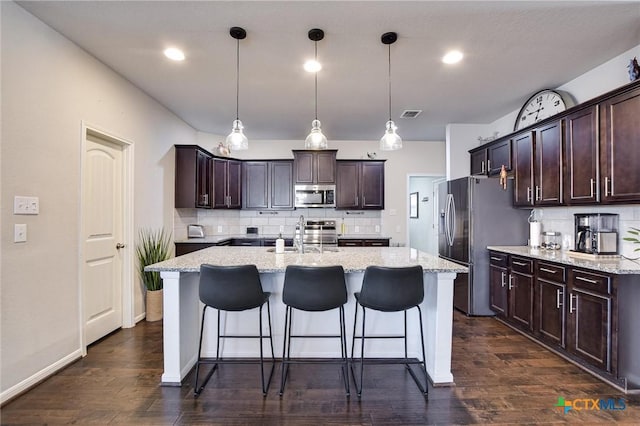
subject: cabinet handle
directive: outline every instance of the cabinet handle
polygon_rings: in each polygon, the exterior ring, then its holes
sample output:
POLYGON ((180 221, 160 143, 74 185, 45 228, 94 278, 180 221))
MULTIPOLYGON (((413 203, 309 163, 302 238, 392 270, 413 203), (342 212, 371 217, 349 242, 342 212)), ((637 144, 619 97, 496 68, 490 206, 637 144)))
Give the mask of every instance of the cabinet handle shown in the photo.
POLYGON ((481 173, 484 174, 485 172, 485 162, 486 161, 482 160, 481 165, 481 173))
POLYGON ((487 160, 487 172, 490 172, 491 171, 490 160, 491 159, 487 160))
POLYGON ((573 295, 575 294, 570 294, 570 308, 569 312, 570 314, 574 312, 574 309, 577 313, 577 296, 573 295), (575 309, 573 303, 574 299, 576 300, 576 304, 575 309))
POLYGON ((529 187, 527 187, 527 202, 531 202, 532 201, 531 198, 531 188, 529 187))
POLYGON ((499 257, 490 256, 491 260, 500 261, 503 259, 499 257))
POLYGON ((208 194, 204 194, 203 197, 204 202, 203 204, 207 205, 208 203, 208 194))
POLYGON ((505 287, 506 283, 506 275, 504 271, 502 272, 501 273, 501 286, 504 287, 505 287))
POLYGON ((561 289, 557 289, 557 295, 556 293, 557 298, 557 302, 556 306, 559 310, 562 305, 561 298, 563 296, 562 291, 561 289))
POLYGON ((509 274, 509 282, 508 289, 511 290, 513 286, 512 282, 513 280, 513 278, 511 274, 509 274))
POLYGON ((608 187, 609 183, 609 179, 610 178, 606 177, 604 179, 604 195, 606 198, 609 194, 608 187))
POLYGON ((537 201, 541 200, 541 193, 540 186, 536 185, 535 190, 535 200, 537 201))
POLYGON ((539 270, 545 272, 554 274, 558 272, 556 270, 552 270, 542 267, 540 267, 539 270))
POLYGON ((513 264, 520 266, 527 266, 527 263, 523 262, 516 261, 512 261, 513 264))
POLYGON ((591 178, 590 181, 590 198, 593 198, 594 196, 594 186, 595 182, 593 178, 591 178))
POLYGON ((358 197, 356 194, 355 199, 355 205, 358 206, 358 197))
POLYGON ((597 284, 599 283, 595 280, 593 280, 579 276, 576 276, 575 279, 578 280, 586 282, 593 284, 597 284))

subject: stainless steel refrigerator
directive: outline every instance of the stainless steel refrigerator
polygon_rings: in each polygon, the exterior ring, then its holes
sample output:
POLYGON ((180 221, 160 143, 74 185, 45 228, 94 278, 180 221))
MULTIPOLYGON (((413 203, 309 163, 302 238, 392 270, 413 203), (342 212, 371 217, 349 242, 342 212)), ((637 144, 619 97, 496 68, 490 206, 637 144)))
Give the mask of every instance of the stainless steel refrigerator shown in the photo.
POLYGON ((505 191, 497 178, 483 178, 465 177, 441 183, 438 188, 439 232, 439 253, 440 257, 468 267, 469 274, 458 274, 454 284, 454 307, 469 315, 487 316, 495 314, 490 308, 489 261, 487 245, 526 245, 528 238, 528 223, 529 209, 516 209, 512 207, 513 189, 513 180, 508 179, 505 191))

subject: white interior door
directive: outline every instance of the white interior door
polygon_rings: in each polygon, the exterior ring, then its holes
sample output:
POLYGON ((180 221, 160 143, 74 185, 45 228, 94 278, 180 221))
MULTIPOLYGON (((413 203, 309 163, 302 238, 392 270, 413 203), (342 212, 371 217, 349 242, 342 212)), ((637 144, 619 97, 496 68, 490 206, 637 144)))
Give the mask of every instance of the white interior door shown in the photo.
POLYGON ((122 307, 122 298, 123 276, 122 272, 123 256, 122 244, 123 228, 123 180, 122 147, 88 133, 86 140, 84 157, 82 206, 83 216, 83 275, 82 279, 83 307, 85 326, 85 344, 88 345, 122 326, 123 322, 122 307))

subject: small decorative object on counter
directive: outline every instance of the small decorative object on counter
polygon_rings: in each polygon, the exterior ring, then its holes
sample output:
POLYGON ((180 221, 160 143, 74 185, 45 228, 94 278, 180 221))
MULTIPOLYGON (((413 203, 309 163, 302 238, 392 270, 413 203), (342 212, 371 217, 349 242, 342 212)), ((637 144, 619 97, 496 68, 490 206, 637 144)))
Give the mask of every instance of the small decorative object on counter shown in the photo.
POLYGON ((543 242, 542 240, 541 248, 549 250, 559 250, 561 247, 561 232, 547 231, 542 234, 543 242))
POLYGON ((375 152, 367 152, 367 156, 368 158, 373 160, 374 159, 377 157, 377 153, 375 152))
POLYGON ((281 233, 276 241, 275 252, 279 254, 282 253, 284 253, 285 249, 285 242, 281 235, 281 233))
POLYGON ((229 156, 231 153, 230 149, 221 142, 220 142, 218 146, 216 148, 216 154, 222 156, 229 156))
POLYGON ((636 57, 634 57, 630 62, 628 66, 627 67, 629 71, 628 70, 629 73, 630 81, 634 81, 640 78, 640 66, 638 62, 636 57))

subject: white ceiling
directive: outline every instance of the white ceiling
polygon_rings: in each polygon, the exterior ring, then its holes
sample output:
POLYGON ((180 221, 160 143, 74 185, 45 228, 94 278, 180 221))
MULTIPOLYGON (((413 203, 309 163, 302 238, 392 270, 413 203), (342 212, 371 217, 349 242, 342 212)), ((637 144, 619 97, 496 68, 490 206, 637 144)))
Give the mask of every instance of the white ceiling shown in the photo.
POLYGON ((544 88, 555 88, 640 43, 640 1, 499 1, 165 1, 161 2, 103 1, 18 1, 21 6, 70 39, 174 112, 197 130, 222 135, 229 133, 235 115, 236 41, 229 36, 229 27, 242 26, 249 34, 240 43, 240 116, 249 139, 305 139, 314 115, 314 78, 302 69, 304 60, 313 57, 314 45, 306 36, 310 28, 323 28, 326 37, 318 43, 318 57, 324 68, 318 75, 318 117, 329 140, 376 140, 382 136, 388 115, 387 48, 379 38, 386 31, 398 32, 398 41, 391 46, 393 117, 404 140, 444 140, 446 123, 489 123, 520 107, 532 93, 544 88), (465 51, 465 61, 455 66, 445 66, 440 59, 452 47, 465 51), (181 63, 169 62, 161 53, 169 45, 183 48, 188 59, 181 63), (417 119, 398 118, 404 109, 424 110, 417 119))

